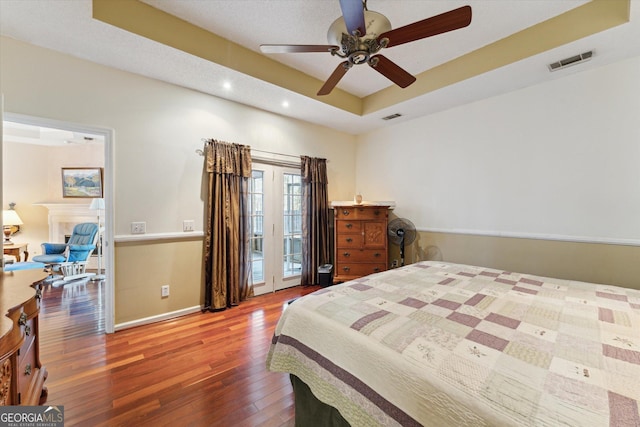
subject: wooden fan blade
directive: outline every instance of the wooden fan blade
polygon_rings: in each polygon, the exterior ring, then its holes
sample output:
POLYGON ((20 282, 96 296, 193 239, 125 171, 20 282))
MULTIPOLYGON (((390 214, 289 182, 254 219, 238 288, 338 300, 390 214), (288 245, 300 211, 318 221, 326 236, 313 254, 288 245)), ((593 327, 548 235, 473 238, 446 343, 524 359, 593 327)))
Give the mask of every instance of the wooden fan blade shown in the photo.
POLYGON ((338 66, 331 75, 318 92, 317 95, 320 96, 329 94, 342 78, 350 68, 350 64, 348 61, 344 61, 338 65, 338 66))
POLYGON ((471 22, 472 12, 470 6, 463 6, 463 7, 410 24, 381 34, 378 38, 379 41, 387 37, 389 41, 386 47, 390 47, 425 38, 454 30, 468 26, 471 22))
POLYGON ((417 79, 392 61, 382 55, 375 55, 369 62, 370 66, 400 87, 405 88, 412 84, 417 79))
POLYGON ((360 36, 366 35, 366 28, 364 16, 364 9, 362 0, 340 0, 340 4, 344 20, 349 34, 352 35, 355 30, 359 30, 360 36))
POLYGON ((278 44, 263 44, 259 46, 262 53, 294 53, 317 52, 331 52, 332 49, 339 50, 339 47, 334 45, 300 45, 278 44))

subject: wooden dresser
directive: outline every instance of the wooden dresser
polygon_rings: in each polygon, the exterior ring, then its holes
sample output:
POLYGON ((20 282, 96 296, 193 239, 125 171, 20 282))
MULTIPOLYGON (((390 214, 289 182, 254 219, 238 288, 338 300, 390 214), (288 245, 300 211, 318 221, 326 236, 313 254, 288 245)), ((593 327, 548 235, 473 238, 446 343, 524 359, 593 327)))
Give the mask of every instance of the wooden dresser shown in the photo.
POLYGON ((335 255, 334 259, 335 265, 334 282, 337 283, 358 278, 370 274, 387 270, 388 258, 387 226, 389 206, 375 205, 334 205, 335 255))
POLYGON ((41 287, 41 282, 47 275, 40 269, 0 273, 0 406, 7 405, 42 405, 47 398, 47 391, 44 385, 47 375, 46 369, 41 365, 39 358, 39 330, 38 317, 42 292, 41 287))

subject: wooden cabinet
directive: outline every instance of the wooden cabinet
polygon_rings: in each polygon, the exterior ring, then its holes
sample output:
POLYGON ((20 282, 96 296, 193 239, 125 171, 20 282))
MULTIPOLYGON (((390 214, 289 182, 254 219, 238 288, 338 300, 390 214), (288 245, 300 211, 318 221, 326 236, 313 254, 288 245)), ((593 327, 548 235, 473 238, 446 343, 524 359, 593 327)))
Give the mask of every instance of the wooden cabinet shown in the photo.
POLYGON ((41 269, 0 273, 0 405, 42 405, 47 398, 47 391, 44 385, 47 375, 46 369, 41 365, 39 358, 39 329, 38 319, 41 296, 41 281, 47 276, 41 269))
POLYGON ((335 230, 335 269, 334 282, 341 282, 358 278, 370 274, 386 270, 388 260, 387 249, 388 245, 387 238, 387 227, 389 206, 359 205, 346 206, 334 206, 335 230))

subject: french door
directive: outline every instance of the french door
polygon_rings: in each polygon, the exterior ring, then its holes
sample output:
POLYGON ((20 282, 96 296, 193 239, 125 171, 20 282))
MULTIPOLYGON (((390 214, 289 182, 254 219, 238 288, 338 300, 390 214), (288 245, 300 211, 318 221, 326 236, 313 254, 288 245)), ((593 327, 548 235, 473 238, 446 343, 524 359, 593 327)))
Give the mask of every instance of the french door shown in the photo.
POLYGON ((251 238, 252 278, 255 296, 300 284, 302 251, 301 244, 301 231, 302 217, 301 213, 302 197, 301 178, 299 169, 262 164, 254 162, 250 187, 251 238))

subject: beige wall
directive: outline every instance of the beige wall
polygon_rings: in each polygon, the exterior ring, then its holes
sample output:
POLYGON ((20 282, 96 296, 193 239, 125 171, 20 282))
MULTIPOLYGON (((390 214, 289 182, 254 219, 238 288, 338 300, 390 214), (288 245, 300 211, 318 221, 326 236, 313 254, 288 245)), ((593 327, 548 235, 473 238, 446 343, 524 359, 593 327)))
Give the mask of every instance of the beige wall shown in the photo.
POLYGON ((202 230, 203 217, 202 158, 194 152, 202 147, 202 138, 213 138, 250 145, 255 149, 268 150, 297 156, 302 154, 328 158, 329 198, 334 199, 352 198, 354 193, 355 136, 270 113, 155 80, 110 68, 3 37, 0 41, 0 87, 4 96, 6 112, 64 121, 114 130, 114 195, 115 275, 115 325, 200 305, 202 282, 199 273, 202 254, 201 242, 188 239, 126 243, 132 221, 146 221, 148 234, 182 233, 182 220, 195 220, 196 230, 202 230), (160 286, 170 284, 172 291, 168 300, 160 298, 160 286))
POLYGON ((121 242, 116 245, 116 268, 115 280, 118 285, 115 300, 117 323, 131 322, 164 313, 174 312, 199 306, 203 303, 203 289, 201 285, 203 277, 202 238, 174 239, 142 242, 121 242), (160 298, 160 285, 170 285, 170 297, 160 298), (140 260, 145 265, 142 269, 134 260, 140 260))
MULTIPOLYGON (((419 232, 416 241, 405 250, 405 264, 425 260, 434 260, 481 266, 540 276, 607 284, 640 289, 640 246, 632 246, 517 238, 447 233, 419 232)), ((399 253, 398 246, 391 246, 391 260, 398 259, 399 253)))

